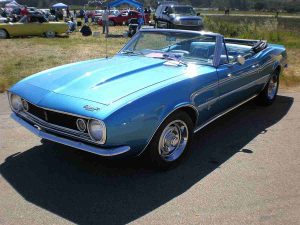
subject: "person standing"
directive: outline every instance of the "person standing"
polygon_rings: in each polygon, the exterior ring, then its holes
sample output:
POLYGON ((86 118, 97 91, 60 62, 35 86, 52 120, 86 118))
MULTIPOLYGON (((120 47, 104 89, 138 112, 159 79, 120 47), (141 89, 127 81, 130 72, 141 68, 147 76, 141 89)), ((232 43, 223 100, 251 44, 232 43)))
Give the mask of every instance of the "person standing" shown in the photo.
POLYGON ((21 9, 21 14, 20 12, 21 16, 29 16, 29 12, 27 8, 27 6, 23 6, 25 7, 21 9))
POLYGON ((138 31, 142 26, 143 25, 145 24, 144 18, 145 16, 145 14, 142 8, 139 8, 138 11, 139 12, 138 17, 138 31))
POLYGON ((77 12, 74 8, 73 13, 73 18, 77 19, 77 12))
POLYGON ((84 23, 87 24, 89 23, 89 18, 87 13, 85 13, 84 18, 84 23))
POLYGON ((66 10, 67 16, 67 18, 70 18, 70 11, 68 6, 66 10))
POLYGON ((102 21, 103 31, 103 35, 105 32, 105 36, 108 37, 109 29, 109 11, 107 7, 105 7, 105 9, 102 15, 102 21))

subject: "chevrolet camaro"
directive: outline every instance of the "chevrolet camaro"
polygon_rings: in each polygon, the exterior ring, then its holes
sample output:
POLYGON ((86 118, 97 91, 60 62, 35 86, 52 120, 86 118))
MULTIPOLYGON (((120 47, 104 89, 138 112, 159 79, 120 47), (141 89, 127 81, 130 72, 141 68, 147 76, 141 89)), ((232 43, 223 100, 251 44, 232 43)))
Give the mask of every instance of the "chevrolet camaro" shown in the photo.
POLYGON ((204 32, 160 29, 141 29, 116 55, 110 58, 95 59, 62 66, 44 71, 28 77, 11 87, 8 93, 13 119, 41 138, 60 143, 78 149, 106 157, 127 156, 139 156, 144 155, 151 164, 164 169, 177 164, 189 150, 193 134, 221 116, 253 98, 259 105, 270 105, 275 101, 279 85, 279 76, 287 65, 287 56, 285 48, 280 45, 270 44, 265 41, 224 38, 221 34, 204 32))

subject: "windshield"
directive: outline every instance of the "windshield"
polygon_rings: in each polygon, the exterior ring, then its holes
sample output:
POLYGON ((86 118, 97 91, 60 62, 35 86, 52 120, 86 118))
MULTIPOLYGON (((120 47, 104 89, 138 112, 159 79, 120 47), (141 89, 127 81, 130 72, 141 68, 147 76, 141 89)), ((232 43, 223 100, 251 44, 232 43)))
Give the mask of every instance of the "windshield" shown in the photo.
POLYGON ((19 21, 19 23, 41 23, 48 22, 48 21, 45 17, 41 16, 33 16, 27 17, 29 16, 23 16, 19 21))
POLYGON ((196 15, 196 13, 192 7, 178 6, 176 6, 172 8, 173 13, 181 15, 196 15))
POLYGON ((140 31, 120 52, 120 54, 133 55, 138 55, 146 57, 168 59, 172 60, 174 59, 179 60, 183 62, 189 62, 191 61, 203 64, 213 65, 213 58, 215 49, 216 37, 208 35, 203 35, 199 33, 186 32, 166 31, 140 31))

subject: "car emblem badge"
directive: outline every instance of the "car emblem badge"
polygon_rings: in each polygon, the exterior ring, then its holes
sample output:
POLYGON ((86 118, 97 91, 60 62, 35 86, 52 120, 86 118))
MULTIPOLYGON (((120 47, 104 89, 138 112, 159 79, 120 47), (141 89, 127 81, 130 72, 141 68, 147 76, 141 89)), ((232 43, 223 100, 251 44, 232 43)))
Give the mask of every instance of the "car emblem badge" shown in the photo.
POLYGON ((40 132, 42 130, 40 126, 36 125, 33 126, 36 127, 40 132))
POLYGON ((99 111, 100 109, 101 108, 91 106, 89 105, 85 105, 83 108, 88 111, 93 111, 91 112, 95 111, 99 111))

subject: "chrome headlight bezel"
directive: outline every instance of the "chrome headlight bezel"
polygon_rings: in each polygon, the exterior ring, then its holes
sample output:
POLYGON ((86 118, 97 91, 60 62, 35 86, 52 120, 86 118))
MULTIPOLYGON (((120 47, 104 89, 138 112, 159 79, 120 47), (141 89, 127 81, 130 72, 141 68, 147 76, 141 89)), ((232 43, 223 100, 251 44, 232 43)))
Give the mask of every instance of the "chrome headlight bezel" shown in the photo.
POLYGON ((100 120, 92 119, 91 118, 88 122, 87 127, 88 133, 91 139, 95 142, 99 144, 105 144, 106 140, 106 127, 104 122, 100 120), (102 133, 101 136, 102 137, 97 137, 95 132, 99 132, 100 129, 102 133), (94 128, 91 126, 98 126, 98 128, 94 128))
POLYGON ((9 100, 9 104, 12 110, 12 111, 17 113, 23 110, 24 110, 23 101, 23 99, 19 96, 15 94, 10 93, 8 94, 9 100))

